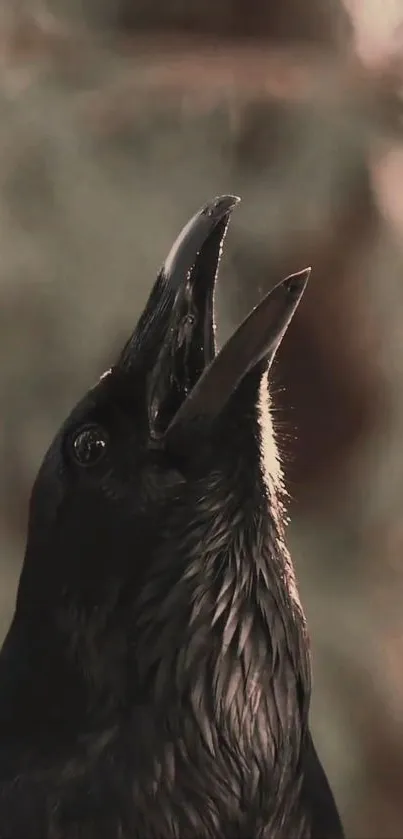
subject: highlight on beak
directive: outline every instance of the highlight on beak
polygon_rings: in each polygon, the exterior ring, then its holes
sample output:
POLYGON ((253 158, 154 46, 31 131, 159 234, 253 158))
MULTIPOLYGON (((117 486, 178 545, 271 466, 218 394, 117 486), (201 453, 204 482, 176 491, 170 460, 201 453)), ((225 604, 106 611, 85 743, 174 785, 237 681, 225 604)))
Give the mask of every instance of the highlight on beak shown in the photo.
POLYGON ((224 240, 231 213, 241 199, 232 195, 223 195, 212 200, 194 215, 179 234, 162 267, 139 322, 123 351, 116 367, 129 377, 134 373, 139 377, 146 370, 145 392, 150 436, 158 440, 169 425, 206 368, 214 358, 216 353, 214 327, 214 289, 224 240))
POLYGON ((178 427, 182 427, 198 417, 205 417, 213 419, 220 414, 231 396, 248 373, 263 359, 269 368, 305 290, 312 269, 308 268, 286 278, 271 290, 243 322, 203 373, 187 399, 180 407, 167 430, 167 437, 175 433, 178 427))
MULTIPOLYGON (((210 236, 214 230, 219 234, 220 246, 228 223, 230 213, 241 200, 236 196, 230 195, 225 195, 216 198, 207 204, 191 218, 182 230, 171 249, 162 269, 163 275, 170 284, 180 286, 193 267, 202 249, 207 243, 210 236)), ((218 262, 215 266, 214 279, 218 266, 218 262)))

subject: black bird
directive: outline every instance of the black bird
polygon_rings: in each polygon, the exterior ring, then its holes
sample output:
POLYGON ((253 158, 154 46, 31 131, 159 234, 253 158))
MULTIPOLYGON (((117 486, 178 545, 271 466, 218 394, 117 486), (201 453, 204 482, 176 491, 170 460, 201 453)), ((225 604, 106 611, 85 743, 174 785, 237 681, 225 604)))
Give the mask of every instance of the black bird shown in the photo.
POLYGON ((12 623, 0 654, 0 839, 319 839, 340 839, 343 833, 334 800, 309 732, 310 656, 305 622, 284 537, 285 517, 281 474, 271 423, 266 373, 304 290, 309 270, 285 279, 259 304, 219 353, 215 346, 213 293, 222 244, 236 197, 222 196, 201 209, 184 228, 160 272, 142 317, 115 364, 76 406, 53 441, 38 474, 31 498, 27 547, 12 623))

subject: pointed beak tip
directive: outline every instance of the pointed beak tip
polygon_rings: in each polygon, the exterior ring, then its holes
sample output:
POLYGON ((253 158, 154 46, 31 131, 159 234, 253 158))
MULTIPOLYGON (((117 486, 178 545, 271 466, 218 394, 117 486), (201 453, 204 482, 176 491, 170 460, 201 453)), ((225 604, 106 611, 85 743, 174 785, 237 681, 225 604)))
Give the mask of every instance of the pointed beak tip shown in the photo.
POLYGON ((282 284, 288 294, 292 295, 294 297, 300 297, 304 291, 310 276, 311 272, 311 267, 309 267, 295 274, 291 275, 284 280, 282 284))
POLYGON ((219 221, 228 214, 230 214, 235 207, 240 203, 241 199, 235 195, 228 194, 224 195, 218 196, 206 204, 202 211, 203 214, 214 220, 219 221))

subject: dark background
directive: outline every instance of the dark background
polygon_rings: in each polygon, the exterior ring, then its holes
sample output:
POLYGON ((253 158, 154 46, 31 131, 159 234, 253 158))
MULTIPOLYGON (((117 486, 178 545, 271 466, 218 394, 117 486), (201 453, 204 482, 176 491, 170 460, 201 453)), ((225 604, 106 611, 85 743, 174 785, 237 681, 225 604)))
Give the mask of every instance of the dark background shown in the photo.
POLYGON ((266 290, 291 271, 313 265, 311 284, 284 344, 274 373, 275 416, 291 502, 290 540, 311 631, 314 659, 313 728, 350 836, 365 839, 403 837, 403 128, 401 100, 403 14, 394 0, 351 0, 345 7, 335 0, 90 0, 0 0, 0 541, 0 635, 5 632, 13 607, 17 577, 23 555, 29 491, 41 458, 58 424, 75 400, 110 364, 141 309, 157 270, 179 229, 203 202, 226 190, 244 198, 233 219, 222 267, 218 305, 219 336, 224 337, 266 290))

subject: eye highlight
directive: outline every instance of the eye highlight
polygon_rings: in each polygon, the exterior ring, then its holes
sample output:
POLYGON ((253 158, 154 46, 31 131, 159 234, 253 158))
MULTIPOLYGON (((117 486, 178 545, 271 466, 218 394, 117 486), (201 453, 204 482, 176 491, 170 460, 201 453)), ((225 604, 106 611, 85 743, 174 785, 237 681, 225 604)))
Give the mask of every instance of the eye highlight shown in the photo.
POLYGON ((106 453, 109 441, 109 436, 103 427, 93 424, 80 429, 73 437, 71 441, 71 452, 74 459, 81 467, 91 467, 99 463, 106 453))

